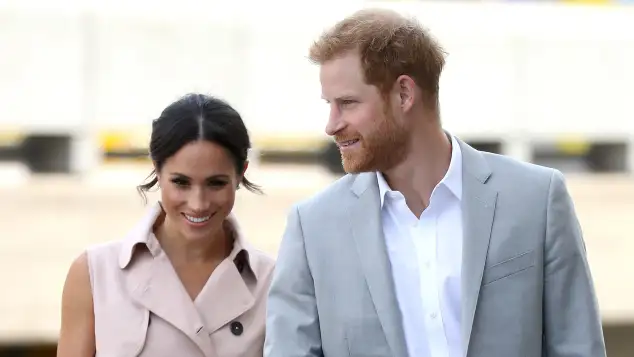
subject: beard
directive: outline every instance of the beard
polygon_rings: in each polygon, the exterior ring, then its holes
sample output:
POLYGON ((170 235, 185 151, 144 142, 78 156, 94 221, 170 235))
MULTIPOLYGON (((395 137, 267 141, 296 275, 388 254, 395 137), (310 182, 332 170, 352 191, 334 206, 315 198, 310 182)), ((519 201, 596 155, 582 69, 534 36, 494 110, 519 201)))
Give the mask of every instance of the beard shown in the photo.
MULTIPOLYGON (((398 122, 394 116, 386 110, 381 117, 377 119, 373 128, 365 135, 356 135, 356 137, 360 137, 358 147, 353 150, 341 151, 342 164, 346 173, 356 173, 388 170, 403 161, 406 155, 409 144, 409 136, 406 127, 398 122)), ((346 137, 353 136, 348 134, 346 137)))

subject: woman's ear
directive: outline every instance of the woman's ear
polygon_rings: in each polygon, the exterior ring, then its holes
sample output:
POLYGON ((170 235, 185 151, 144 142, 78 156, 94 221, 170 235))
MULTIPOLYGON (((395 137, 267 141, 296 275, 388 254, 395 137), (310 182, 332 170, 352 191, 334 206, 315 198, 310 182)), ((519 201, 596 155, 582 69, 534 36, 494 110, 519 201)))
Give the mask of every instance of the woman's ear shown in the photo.
POLYGON ((157 166, 156 163, 153 162, 154 173, 158 181, 160 181, 160 174, 158 168, 157 170, 157 166))
POLYGON ((238 183, 236 187, 236 189, 240 189, 240 184, 241 184, 247 170, 249 163, 247 159, 244 164, 243 166, 242 173, 239 177, 238 179, 238 183))

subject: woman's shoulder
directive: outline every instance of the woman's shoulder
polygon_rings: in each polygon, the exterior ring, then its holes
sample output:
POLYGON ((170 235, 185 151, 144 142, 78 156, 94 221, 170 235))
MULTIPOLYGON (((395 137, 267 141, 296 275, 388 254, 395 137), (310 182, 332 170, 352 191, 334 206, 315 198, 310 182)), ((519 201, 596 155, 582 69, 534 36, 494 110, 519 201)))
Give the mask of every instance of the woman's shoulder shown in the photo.
POLYGON ((234 236, 234 249, 232 254, 237 254, 241 251, 246 251, 248 258, 248 263, 255 274, 258 276, 268 275, 273 269, 275 265, 275 260, 271 255, 255 246, 248 240, 237 217, 232 213, 227 218, 226 223, 228 223, 227 228, 231 229, 234 236))
POLYGON ((246 252, 247 262, 251 270, 255 275, 259 281, 269 281, 272 276, 274 270, 275 264, 275 259, 269 254, 260 249, 257 248, 250 244, 246 244, 243 248, 246 252))
POLYGON ((272 255, 260 249, 250 246, 248 250, 250 259, 262 269, 273 269, 275 265, 275 260, 272 255))
POLYGON ((88 256, 88 260, 100 261, 102 262, 106 261, 110 262, 120 260, 122 265, 125 260, 129 260, 136 245, 140 243, 148 243, 153 224, 160 211, 160 207, 157 203, 147 209, 145 214, 138 221, 134 226, 120 236, 107 241, 92 244, 85 248, 88 256))
POLYGON ((88 245, 85 249, 85 253, 89 261, 93 259, 102 259, 106 257, 116 257, 120 253, 123 243, 124 239, 121 238, 103 242, 95 243, 88 245))
POLYGON ((84 253, 86 257, 86 263, 91 276, 104 275, 110 276, 116 271, 118 271, 120 258, 124 240, 120 238, 119 240, 115 240, 92 244, 86 247, 84 253))

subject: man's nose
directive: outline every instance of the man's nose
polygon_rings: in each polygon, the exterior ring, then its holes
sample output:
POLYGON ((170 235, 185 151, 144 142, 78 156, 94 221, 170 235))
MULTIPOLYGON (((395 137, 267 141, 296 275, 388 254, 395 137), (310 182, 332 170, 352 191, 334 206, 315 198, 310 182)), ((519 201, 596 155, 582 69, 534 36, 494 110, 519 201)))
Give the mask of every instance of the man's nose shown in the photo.
POLYGON ((326 126, 325 131, 327 135, 332 136, 343 129, 345 125, 338 110, 335 108, 331 108, 330 112, 329 119, 326 126))

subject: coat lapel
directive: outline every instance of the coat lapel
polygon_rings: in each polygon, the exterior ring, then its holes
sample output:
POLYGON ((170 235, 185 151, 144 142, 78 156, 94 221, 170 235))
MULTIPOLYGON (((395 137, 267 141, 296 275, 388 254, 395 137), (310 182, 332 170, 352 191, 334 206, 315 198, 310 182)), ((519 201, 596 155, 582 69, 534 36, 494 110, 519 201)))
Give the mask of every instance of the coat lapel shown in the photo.
POLYGON ((125 241, 122 247, 120 258, 120 266, 123 270, 127 288, 133 300, 172 325, 193 341, 207 357, 216 356, 212 344, 203 322, 194 304, 182 285, 168 258, 162 251, 152 233, 152 227, 161 210, 157 204, 125 241), (137 244, 145 244, 148 249, 140 249, 135 252, 137 244))
POLYGON ((208 328, 208 333, 213 333, 251 309, 255 303, 255 299, 244 279, 238 270, 234 262, 229 259, 225 259, 216 269, 197 298, 195 302, 199 308, 208 328))
POLYGON ((460 141, 463 158, 463 241, 462 286, 462 338, 464 355, 467 356, 468 350, 484 268, 486 261, 493 222, 497 197, 497 192, 486 184, 491 174, 487 163, 482 154, 460 141))
POLYGON ((134 264, 128 272, 128 285, 131 296, 135 301, 172 325, 193 341, 207 357, 216 356, 205 326, 199 314, 173 269, 166 255, 162 254, 156 257, 146 254, 137 259, 134 264))
POLYGON ((380 203, 378 184, 375 173, 366 173, 358 175, 352 187, 353 191, 357 198, 350 208, 352 229, 356 247, 375 308, 393 356, 405 356, 407 353, 401 316, 397 299, 395 293, 390 261, 388 256, 381 224, 380 203))

